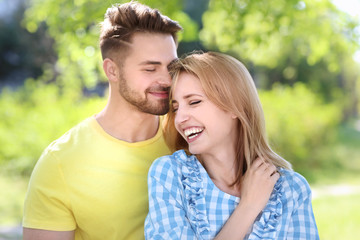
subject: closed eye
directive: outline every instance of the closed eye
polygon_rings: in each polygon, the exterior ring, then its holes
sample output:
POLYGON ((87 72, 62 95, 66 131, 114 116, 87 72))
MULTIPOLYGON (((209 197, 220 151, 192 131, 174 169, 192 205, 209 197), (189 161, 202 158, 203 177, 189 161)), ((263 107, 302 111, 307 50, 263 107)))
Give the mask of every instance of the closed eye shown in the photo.
POLYGON ((172 111, 173 112, 175 113, 178 109, 178 104, 177 103, 174 103, 171 105, 172 111))
POLYGON ((191 100, 190 105, 195 105, 201 103, 201 100, 196 100, 198 101, 192 101, 191 100))

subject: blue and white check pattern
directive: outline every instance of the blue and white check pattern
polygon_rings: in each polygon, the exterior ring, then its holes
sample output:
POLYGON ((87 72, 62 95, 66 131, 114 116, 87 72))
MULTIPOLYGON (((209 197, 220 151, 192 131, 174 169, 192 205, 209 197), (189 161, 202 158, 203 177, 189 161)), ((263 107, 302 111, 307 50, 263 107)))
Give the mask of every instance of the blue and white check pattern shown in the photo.
MULTIPOLYGON (((149 213, 145 222, 145 239, 177 239, 181 240, 194 239, 211 239, 215 237, 238 204, 241 199, 223 192, 215 186, 204 169, 195 156, 187 156, 185 152, 181 150, 169 156, 161 157, 154 162, 150 169, 148 177, 149 203, 149 213)), ((311 190, 306 180, 299 174, 292 171, 281 169, 281 176, 276 185, 267 205, 255 222, 251 231, 245 239, 303 239, 310 240, 319 238, 311 203, 311 190)))

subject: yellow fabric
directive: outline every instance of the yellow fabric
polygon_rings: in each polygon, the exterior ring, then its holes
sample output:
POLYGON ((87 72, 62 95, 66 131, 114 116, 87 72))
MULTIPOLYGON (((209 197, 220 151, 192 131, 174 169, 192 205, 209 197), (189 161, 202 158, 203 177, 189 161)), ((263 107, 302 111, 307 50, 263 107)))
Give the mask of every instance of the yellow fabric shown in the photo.
POLYGON ((129 143, 113 138, 105 132, 93 117, 85 120, 55 141, 45 150, 35 167, 31 177, 24 207, 23 227, 60 231, 75 230, 75 239, 109 240, 130 239, 144 239, 144 221, 148 211, 147 178, 147 173, 151 164, 156 158, 170 153, 164 142, 160 127, 156 136, 143 142, 129 143))

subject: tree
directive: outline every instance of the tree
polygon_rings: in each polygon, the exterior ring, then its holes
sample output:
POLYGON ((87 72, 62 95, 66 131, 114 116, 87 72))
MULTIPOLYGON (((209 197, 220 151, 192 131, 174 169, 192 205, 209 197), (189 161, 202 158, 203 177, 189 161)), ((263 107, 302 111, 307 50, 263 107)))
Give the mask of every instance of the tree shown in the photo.
POLYGON ((209 9, 203 16, 204 26, 200 33, 200 38, 209 49, 216 49, 233 54, 242 59, 251 67, 256 66, 257 86, 270 89, 275 82, 292 85, 296 82, 300 81, 305 83, 327 101, 335 99, 349 91, 355 83, 356 77, 344 79, 343 76, 350 73, 343 73, 350 68, 345 68, 344 63, 354 62, 351 57, 359 47, 359 30, 360 24, 358 20, 340 11, 328 0, 320 0, 316 1, 308 0, 276 0, 272 1, 262 0, 240 0, 236 1, 228 0, 222 1, 210 0, 209 9))
MULTIPOLYGON (((16 87, 17 86, 22 85, 24 78, 31 77, 36 78, 42 74, 42 68, 44 63, 54 63, 56 59, 55 55, 51 48, 53 41, 46 36, 44 24, 40 24, 37 32, 31 34, 20 26, 24 14, 25 8, 23 1, 17 1, 14 3, 13 11, 6 15, 2 15, 0 19, 0 86, 4 84, 16 87)), ((7 5, 7 2, 2 5, 7 5)))

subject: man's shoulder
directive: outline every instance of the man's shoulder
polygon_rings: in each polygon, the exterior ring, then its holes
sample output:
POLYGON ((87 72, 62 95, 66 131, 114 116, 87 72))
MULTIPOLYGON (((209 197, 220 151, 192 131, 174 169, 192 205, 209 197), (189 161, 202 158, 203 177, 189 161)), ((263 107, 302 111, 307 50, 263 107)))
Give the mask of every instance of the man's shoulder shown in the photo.
POLYGON ((66 132, 61 136, 49 144, 46 149, 45 149, 43 154, 58 153, 59 153, 65 150, 75 149, 78 145, 82 143, 82 139, 84 138, 91 133, 91 124, 92 118, 88 118, 83 120, 74 126, 66 132))

